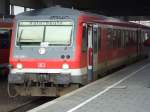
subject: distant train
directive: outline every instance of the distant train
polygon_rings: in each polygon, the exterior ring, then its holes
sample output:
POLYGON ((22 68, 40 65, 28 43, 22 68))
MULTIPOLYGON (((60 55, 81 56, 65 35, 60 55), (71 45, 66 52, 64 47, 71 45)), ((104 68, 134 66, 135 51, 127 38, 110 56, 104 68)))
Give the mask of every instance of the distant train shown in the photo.
POLYGON ((12 29, 13 23, 11 18, 4 18, 0 19, 0 76, 4 75, 8 75, 8 71, 9 73, 8 68, 9 60, 10 46, 10 42, 12 29))
POLYGON ((9 76, 8 83, 12 86, 14 86, 18 95, 27 96, 27 95, 36 96, 54 96, 58 95, 62 88, 64 88, 73 84, 84 85, 97 79, 99 74, 103 73, 113 68, 126 64, 139 58, 147 56, 147 51, 145 47, 144 49, 143 43, 149 36, 150 28, 145 26, 133 23, 127 22, 112 18, 90 13, 67 8, 55 7, 49 8, 27 12, 21 14, 16 17, 16 23, 14 26, 14 31, 12 36, 10 56, 11 71, 9 76))

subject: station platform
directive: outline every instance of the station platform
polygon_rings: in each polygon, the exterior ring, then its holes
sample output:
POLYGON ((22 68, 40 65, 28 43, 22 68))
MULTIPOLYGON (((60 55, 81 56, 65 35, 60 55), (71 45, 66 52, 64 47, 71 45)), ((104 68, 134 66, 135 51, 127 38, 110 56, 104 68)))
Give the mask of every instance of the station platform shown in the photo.
POLYGON ((28 111, 29 112, 150 112, 150 63, 146 60, 139 62, 135 64, 130 65, 108 76, 98 80, 90 84, 70 93, 50 102, 49 102, 38 107, 28 111))

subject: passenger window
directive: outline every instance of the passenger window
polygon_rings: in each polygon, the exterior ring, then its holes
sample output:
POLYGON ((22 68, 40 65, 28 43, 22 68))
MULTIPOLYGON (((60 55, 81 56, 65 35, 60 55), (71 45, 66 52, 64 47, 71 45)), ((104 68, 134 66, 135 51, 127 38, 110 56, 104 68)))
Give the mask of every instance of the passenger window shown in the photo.
POLYGON ((101 47, 101 28, 99 26, 98 31, 98 48, 100 51, 101 47))
POLYGON ((125 48, 125 34, 124 30, 121 30, 121 47, 124 48, 125 48))
POLYGON ((94 35, 93 40, 93 44, 94 50, 93 48, 94 53, 97 53, 98 49, 98 26, 94 26, 96 27, 93 27, 93 37, 94 35))
POLYGON ((10 47, 10 41, 11 31, 9 30, 0 30, 0 49, 9 49, 10 47))
POLYGON ((117 33, 118 43, 118 48, 121 48, 121 30, 116 31, 119 33, 117 33))
POLYGON ((113 31, 113 48, 118 48, 118 43, 117 30, 115 28, 113 31))
POLYGON ((127 30, 125 30, 125 47, 127 47, 129 42, 129 31, 127 30))
POLYGON ((108 28, 107 31, 108 44, 108 46, 109 48, 113 48, 113 36, 112 38, 113 30, 110 28, 108 28))
POLYGON ((82 52, 86 52, 87 50, 87 34, 88 36, 87 26, 85 25, 83 26, 82 39, 82 52))

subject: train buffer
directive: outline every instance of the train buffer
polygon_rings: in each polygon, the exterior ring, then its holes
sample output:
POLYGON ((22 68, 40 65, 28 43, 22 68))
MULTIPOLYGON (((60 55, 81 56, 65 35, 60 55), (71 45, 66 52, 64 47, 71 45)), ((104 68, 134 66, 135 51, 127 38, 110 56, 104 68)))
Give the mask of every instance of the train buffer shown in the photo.
POLYGON ((42 105, 29 111, 30 112, 149 112, 150 108, 150 64, 147 60, 143 60, 145 61, 142 61, 124 68, 108 76, 94 82, 75 91, 61 97, 57 99, 42 105))

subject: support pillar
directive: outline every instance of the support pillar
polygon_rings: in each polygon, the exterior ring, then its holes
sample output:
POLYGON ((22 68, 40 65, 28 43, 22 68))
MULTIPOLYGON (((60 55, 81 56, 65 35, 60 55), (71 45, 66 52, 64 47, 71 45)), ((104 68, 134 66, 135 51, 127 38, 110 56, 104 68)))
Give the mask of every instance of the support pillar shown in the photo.
POLYGON ((11 5, 11 10, 10 14, 13 15, 14 15, 14 5, 11 5))

